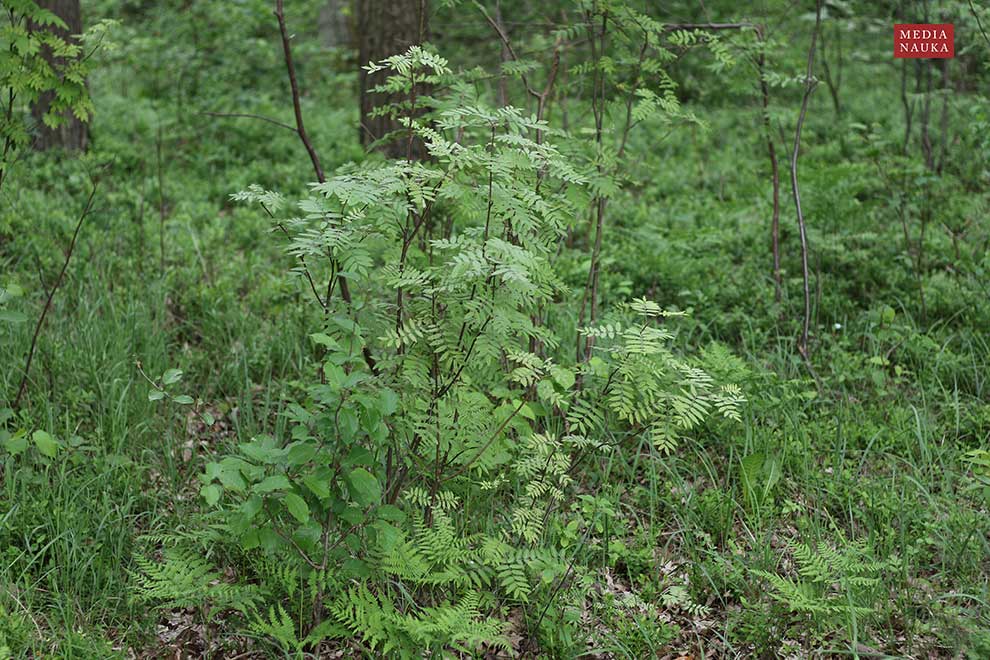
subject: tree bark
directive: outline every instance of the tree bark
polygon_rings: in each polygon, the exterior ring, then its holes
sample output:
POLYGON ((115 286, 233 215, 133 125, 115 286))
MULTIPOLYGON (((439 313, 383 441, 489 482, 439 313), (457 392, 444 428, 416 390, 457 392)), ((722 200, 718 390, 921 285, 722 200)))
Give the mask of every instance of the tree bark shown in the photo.
MULTIPOLYGON (((54 128, 45 125, 42 119, 47 112, 54 98, 54 92, 48 91, 41 94, 38 100, 30 107, 35 124, 37 135, 33 146, 38 150, 46 150, 54 148, 61 148, 69 150, 84 150, 88 143, 88 133, 87 124, 81 121, 70 112, 66 111, 62 123, 54 128)), ((56 26, 45 27, 67 41, 76 42, 75 35, 82 34, 83 28, 80 0, 39 0, 37 5, 51 11, 64 21, 68 29, 62 29, 56 26)), ((46 46, 43 56, 52 63, 58 63, 46 46)))
POLYGON ((345 11, 346 0, 325 0, 318 17, 317 27, 321 44, 327 48, 340 48, 350 46, 351 38, 351 31, 345 11))
MULTIPOLYGON (((372 92, 374 87, 384 82, 384 71, 370 76, 363 67, 373 61, 377 62, 391 56, 405 52, 411 46, 423 43, 429 38, 428 13, 428 0, 358 0, 359 79, 360 97, 360 140, 363 145, 368 146, 402 128, 394 118, 387 116, 372 116, 375 107, 406 100, 392 95, 372 92)), ((390 140, 378 144, 377 148, 391 157, 399 158, 407 155, 406 140, 390 140)))

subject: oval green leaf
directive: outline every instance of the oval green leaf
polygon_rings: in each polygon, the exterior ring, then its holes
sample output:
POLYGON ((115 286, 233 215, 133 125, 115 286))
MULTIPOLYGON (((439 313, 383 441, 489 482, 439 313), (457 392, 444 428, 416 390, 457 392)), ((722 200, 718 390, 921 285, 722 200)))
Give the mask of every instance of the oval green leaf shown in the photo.
POLYGON ((301 523, 309 521, 310 513, 308 505, 304 499, 294 493, 287 493, 284 499, 284 503, 289 512, 295 519, 301 523))
POLYGON ((363 468, 356 468, 349 473, 348 477, 352 499, 358 504, 363 507, 371 505, 379 501, 381 497, 381 488, 379 483, 375 476, 363 468))
POLYGON ((49 434, 42 430, 37 430, 31 435, 33 440, 40 453, 50 458, 54 458, 58 450, 59 446, 55 439, 49 434))

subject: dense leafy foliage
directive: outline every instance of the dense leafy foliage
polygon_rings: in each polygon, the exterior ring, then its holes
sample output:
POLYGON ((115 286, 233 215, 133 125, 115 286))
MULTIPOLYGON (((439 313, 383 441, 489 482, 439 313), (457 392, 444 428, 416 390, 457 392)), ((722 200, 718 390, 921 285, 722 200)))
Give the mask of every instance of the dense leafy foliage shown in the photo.
POLYGON ((51 100, 41 120, 49 127, 54 127, 65 121, 67 112, 86 122, 92 115, 94 108, 86 87, 86 77, 91 68, 90 57, 103 43, 106 33, 113 26, 111 21, 97 22, 82 35, 76 35, 71 39, 63 38, 55 28, 68 29, 64 21, 49 9, 31 0, 3 0, 4 21, 0 26, 0 89, 0 138, 3 146, 0 155, 0 185, 20 150, 30 144, 33 127, 27 109, 44 93, 51 93, 51 100))

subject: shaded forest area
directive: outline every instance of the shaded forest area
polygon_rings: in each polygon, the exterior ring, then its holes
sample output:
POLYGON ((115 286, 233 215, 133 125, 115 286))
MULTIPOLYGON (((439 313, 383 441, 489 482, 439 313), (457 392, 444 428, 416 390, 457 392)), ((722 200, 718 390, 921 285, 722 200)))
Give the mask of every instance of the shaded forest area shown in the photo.
POLYGON ((974 0, 672 0, 229 0, 2 0, 0 64, 0 658, 619 658, 990 657, 990 224, 990 6, 974 0), (895 24, 952 24, 953 58, 895 58, 895 24))

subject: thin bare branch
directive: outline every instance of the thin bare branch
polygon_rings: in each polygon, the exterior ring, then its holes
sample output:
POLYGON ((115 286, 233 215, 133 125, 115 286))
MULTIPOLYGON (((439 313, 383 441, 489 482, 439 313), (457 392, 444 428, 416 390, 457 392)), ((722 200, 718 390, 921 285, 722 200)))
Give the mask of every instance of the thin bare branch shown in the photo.
POLYGON ((290 40, 284 16, 284 0, 276 0, 276 8, 274 13, 279 25, 285 62, 291 90, 296 126, 296 131, 310 158, 319 182, 324 184, 325 178, 318 156, 306 131, 301 108, 301 97, 291 50, 290 40))
POLYGON ((817 85, 817 81, 814 77, 814 65, 817 39, 821 24, 821 0, 816 0, 816 20, 808 53, 804 93, 796 127, 791 160, 791 183, 800 235, 804 302, 804 311, 802 329, 798 350, 810 368, 809 350, 808 348, 811 313, 811 298, 808 259, 808 244, 806 224, 801 203, 798 179, 798 162, 802 129, 805 121, 810 98, 817 85))
MULTIPOLYGON (((296 124, 296 131, 309 156, 318 181, 325 184, 326 179, 316 151, 306 131, 302 114, 300 93, 291 50, 290 40, 284 14, 284 0, 276 0, 274 14, 278 22, 279 26, 285 62, 291 90, 293 106, 296 124)), ((344 275, 335 268, 336 277, 339 284, 341 297, 349 305, 353 305, 348 281, 344 275)), ((378 371, 376 362, 367 346, 362 348, 363 357, 371 372, 377 375, 378 371)))
POLYGON ((87 217, 91 212, 98 187, 98 179, 94 178, 91 182, 92 187, 83 210, 78 219, 59 274, 49 292, 44 306, 36 324, 27 356, 21 380, 12 407, 18 409, 26 389, 29 374, 41 330, 52 304, 53 298, 63 281, 75 248, 80 231, 87 217))
POLYGON ((234 113, 212 112, 202 112, 197 114, 208 116, 223 118, 249 118, 259 120, 285 129, 294 133, 298 132, 296 128, 292 126, 271 118, 261 115, 250 113, 234 113))
POLYGON ((782 281, 779 242, 780 186, 779 167, 771 123, 769 108, 769 88, 765 74, 765 45, 764 30, 757 26, 756 31, 760 49, 757 59, 757 66, 760 83, 763 119, 766 136, 767 150, 771 168, 772 194, 772 209, 771 232, 772 269, 775 291, 775 301, 779 303, 782 297, 782 281))
POLYGON ((757 24, 744 22, 739 22, 735 23, 677 23, 664 25, 664 31, 679 31, 702 30, 717 31, 747 29, 757 29, 761 26, 757 24))
POLYGON ((972 0, 967 0, 972 13, 976 21, 980 31, 984 39, 987 43, 988 47, 990 47, 990 38, 985 30, 979 15, 977 12, 972 0))

